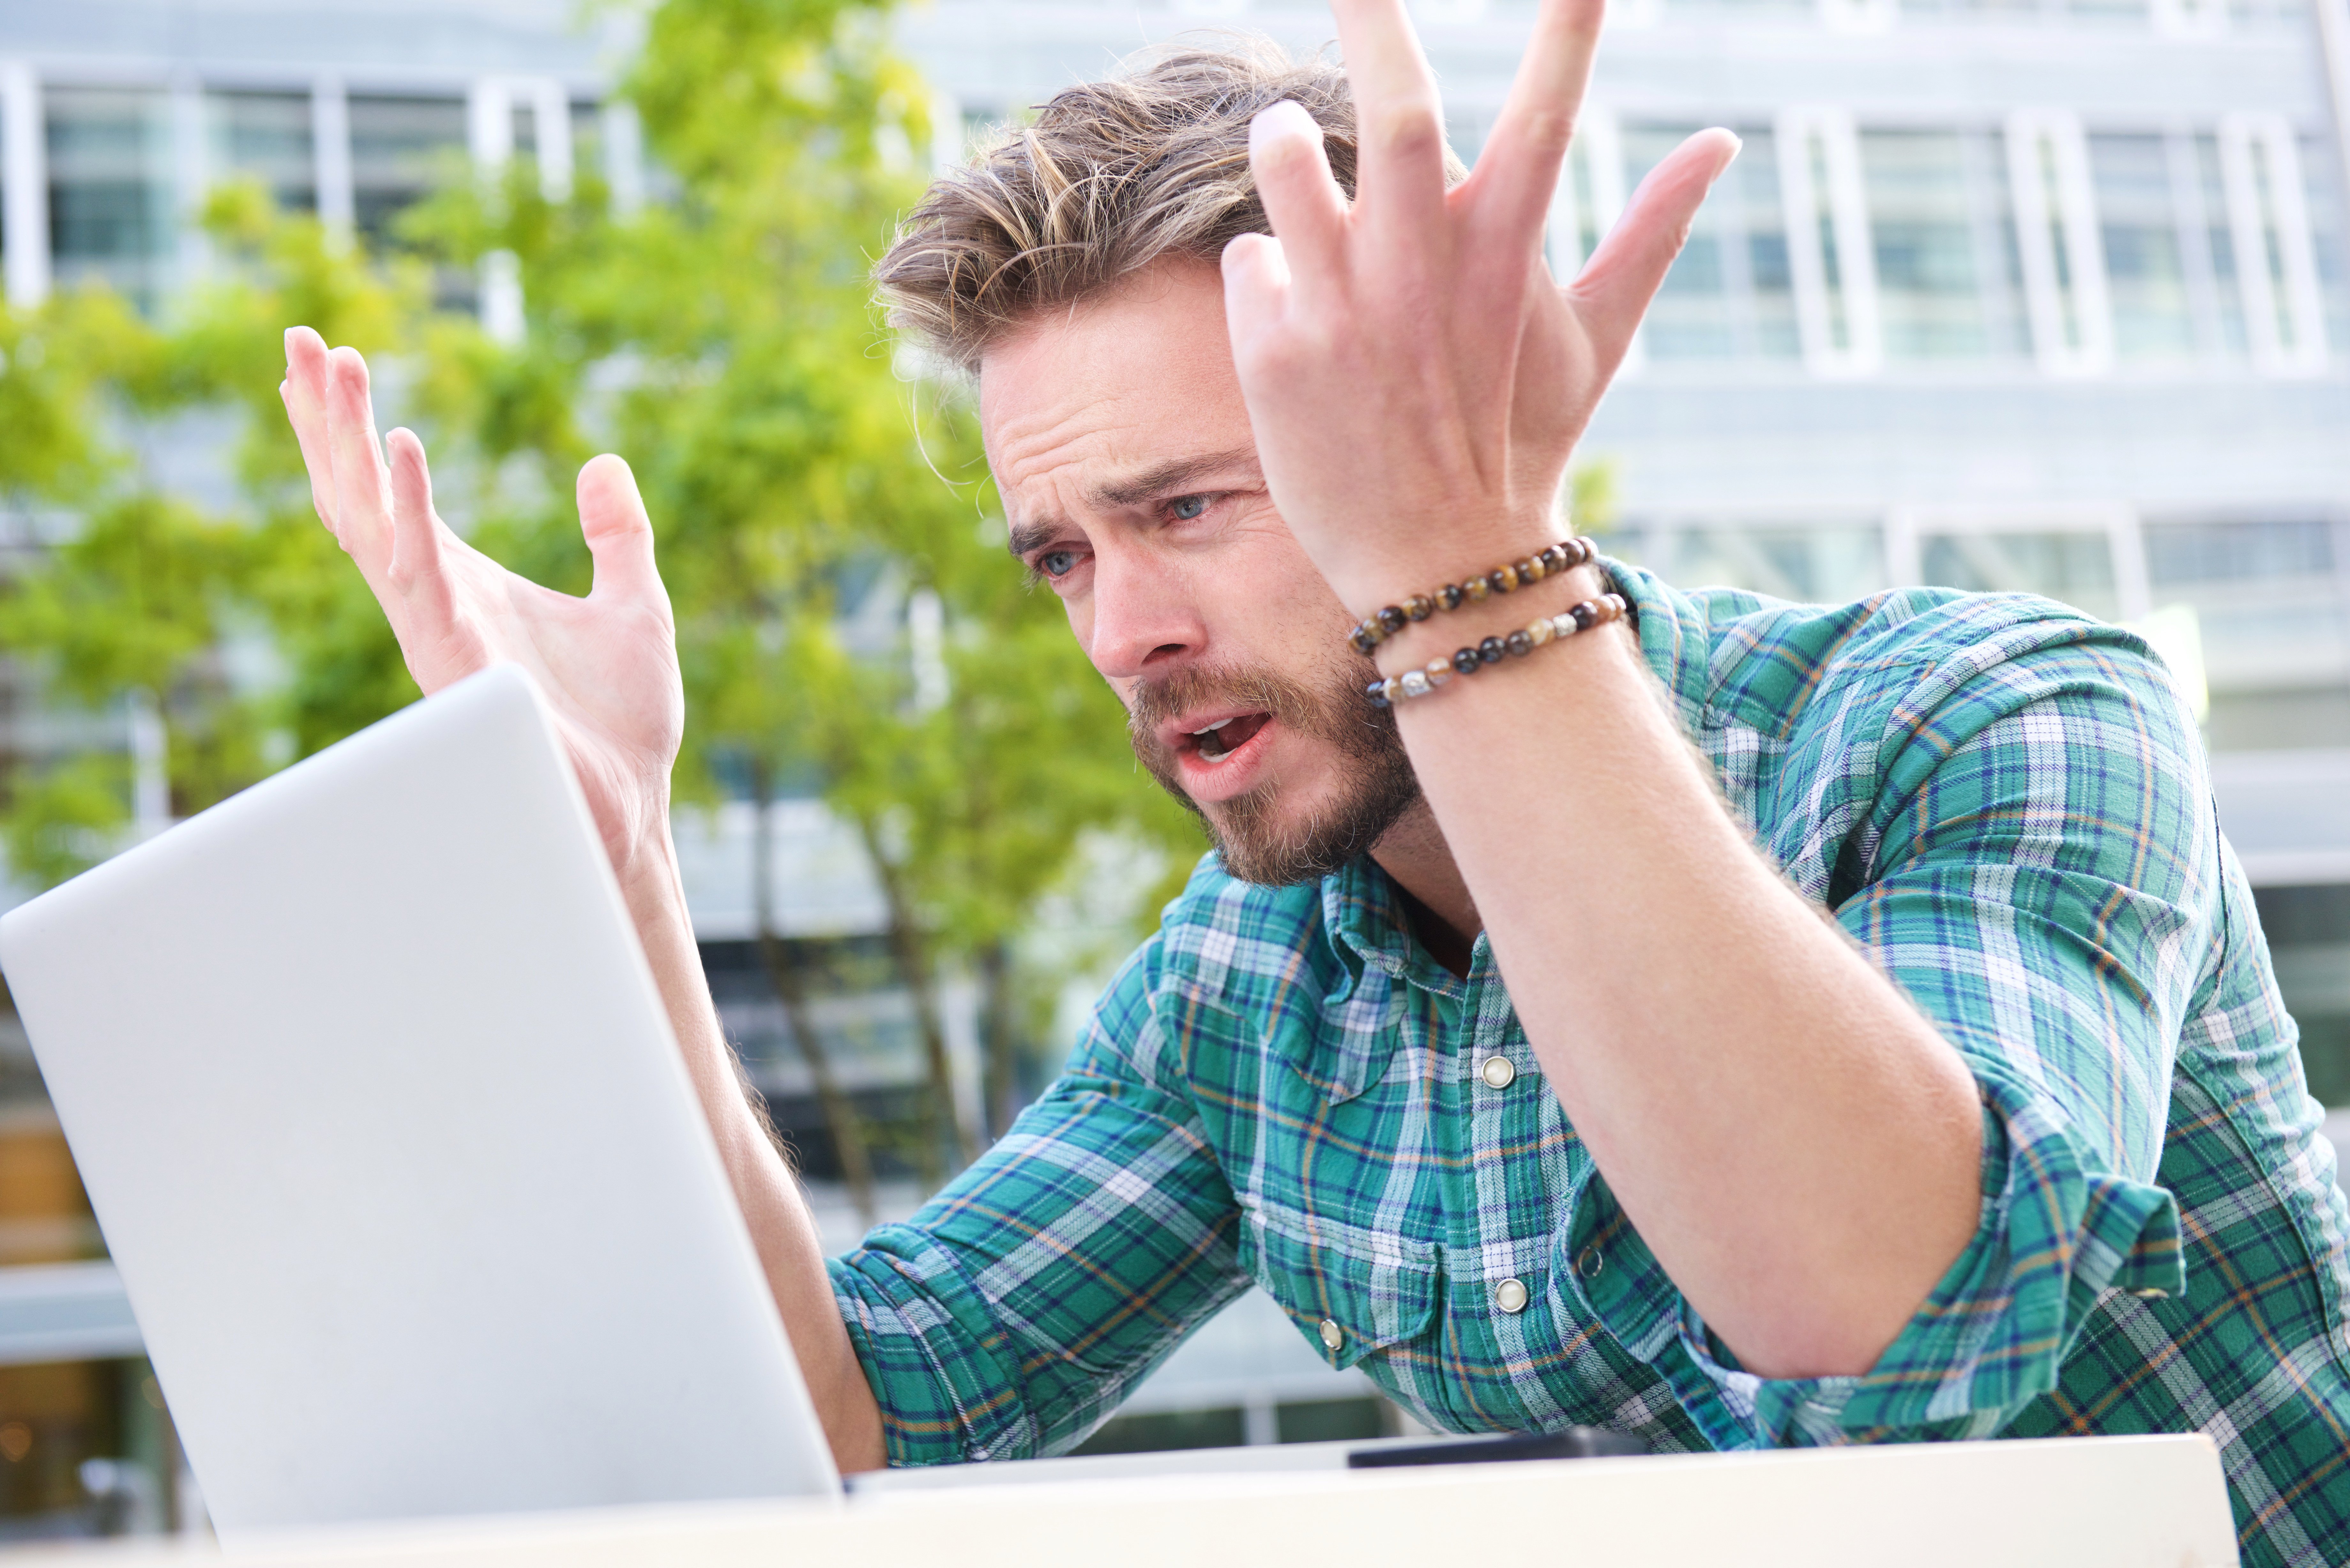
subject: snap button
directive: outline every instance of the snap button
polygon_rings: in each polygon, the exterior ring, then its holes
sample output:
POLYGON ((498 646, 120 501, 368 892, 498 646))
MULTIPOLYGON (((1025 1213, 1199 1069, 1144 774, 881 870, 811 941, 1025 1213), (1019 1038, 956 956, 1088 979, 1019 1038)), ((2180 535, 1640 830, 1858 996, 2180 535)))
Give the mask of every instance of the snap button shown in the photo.
POLYGON ((1507 1056, 1497 1054, 1486 1057, 1479 1068, 1480 1076, 1488 1086, 1497 1090, 1505 1088, 1513 1083, 1515 1075, 1515 1067, 1507 1056))
POLYGON ((1495 1303, 1503 1313, 1513 1314, 1523 1311, 1530 1297, 1526 1286, 1517 1278, 1508 1278, 1500 1283, 1494 1293, 1495 1303))
POLYGON ((2131 1290, 2128 1293, 2140 1300, 2167 1299, 2169 1293, 2160 1286, 2131 1290))
POLYGON ((1318 1333, 1321 1341, 1327 1350, 1335 1354, 1341 1348, 1344 1341, 1344 1332, 1333 1319, 1326 1318, 1319 1323, 1318 1333))
POLYGON ((1604 1259, 1596 1246, 1586 1246, 1578 1256, 1576 1265, 1578 1272, 1586 1280, 1596 1279, 1604 1270, 1604 1259))

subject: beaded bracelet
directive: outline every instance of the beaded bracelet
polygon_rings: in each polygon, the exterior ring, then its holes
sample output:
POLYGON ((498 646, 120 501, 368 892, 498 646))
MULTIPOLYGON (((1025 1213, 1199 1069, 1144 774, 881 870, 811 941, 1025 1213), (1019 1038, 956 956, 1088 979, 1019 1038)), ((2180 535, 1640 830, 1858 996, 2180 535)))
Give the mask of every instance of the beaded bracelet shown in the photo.
POLYGON ((1509 656, 1524 656, 1542 645, 1603 624, 1625 618, 1628 612, 1627 602, 1613 591, 1595 599, 1582 601, 1558 615, 1537 619, 1523 628, 1503 636, 1484 638, 1478 645, 1461 648, 1454 655, 1369 684, 1365 692, 1375 707, 1387 708, 1404 699, 1426 696, 1458 674, 1471 674, 1509 656))
POLYGON ((1449 583, 1430 594, 1410 596, 1399 604, 1385 607, 1358 624, 1348 635, 1353 648, 1367 656, 1409 623, 1424 620, 1438 609, 1451 610, 1465 603, 1477 603, 1586 563, 1597 557, 1596 545, 1586 536, 1554 544, 1534 556, 1458 583, 1449 583))

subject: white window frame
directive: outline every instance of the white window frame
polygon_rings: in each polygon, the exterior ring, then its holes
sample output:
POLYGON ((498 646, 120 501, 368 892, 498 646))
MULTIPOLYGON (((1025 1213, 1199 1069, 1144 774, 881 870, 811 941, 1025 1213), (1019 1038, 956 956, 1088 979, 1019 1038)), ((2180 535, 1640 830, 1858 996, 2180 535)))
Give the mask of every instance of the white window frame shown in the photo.
POLYGON ((1873 246, 1855 122, 1849 111, 1837 106, 1791 106, 1777 116, 1775 131, 1794 299, 1805 364, 1814 375, 1830 379, 1858 379, 1876 375, 1883 366, 1883 345, 1873 246), (1839 263, 1839 286, 1831 296, 1818 226, 1823 195, 1839 263), (1815 141, 1823 151, 1828 190, 1815 191, 1810 152, 1815 141), (1835 331, 1840 309, 1845 340, 1838 344, 1835 331))
POLYGON ((2151 0, 2150 18, 2154 31, 2159 36, 2172 39, 2196 41, 2215 39, 2228 35, 2230 24, 2229 0, 2151 0))
POLYGON ((1577 117, 1568 151, 1562 161, 1546 234, 1546 252, 1555 276, 1563 284, 1573 279, 1589 258, 1581 246, 1582 213, 1576 181, 1578 164, 1592 198, 1594 235, 1603 239, 1620 217, 1627 198, 1619 121, 1610 109, 1586 104, 1577 117))
POLYGON ((2009 115, 2004 134, 2027 313, 2039 367, 2051 377, 2080 378, 2106 375, 2114 364, 2114 338, 2109 293, 2085 133, 2078 116, 2068 109, 2022 109, 2009 115), (2053 161, 2057 205, 2051 212, 2041 158, 2043 146, 2053 161), (2058 244, 2072 282, 2069 296, 2059 281, 2058 244))
POLYGON ((573 189, 574 159, 568 90, 555 78, 492 76, 474 79, 468 91, 468 144, 475 169, 484 178, 494 179, 503 172, 514 155, 514 110, 519 106, 531 109, 541 194, 551 202, 567 201, 573 189))
POLYGON ((0 261, 0 285, 10 306, 17 309, 36 308, 48 297, 52 279, 45 123, 40 79, 27 62, 0 59, 0 202, 5 202, 5 254, 0 261))
POLYGON ((1925 537, 1971 535, 2054 534, 2096 535, 2106 539, 2113 570, 2117 621, 2133 621, 2144 618, 2152 608, 2152 594, 2141 519, 2134 508, 2120 503, 1991 508, 1972 506, 1896 508, 1887 515, 1884 526, 1885 562, 1888 576, 1896 587, 1921 586, 1923 543, 1925 537))
POLYGON ((356 190, 347 84, 340 75, 325 71, 313 78, 310 96, 314 178, 317 213, 330 246, 340 251, 351 244, 356 229, 356 190))
POLYGON ((1880 36, 1894 30, 1899 20, 1898 0, 1815 0, 1818 20, 1826 31, 1841 35, 1880 36))
POLYGON ((2237 112, 2221 117, 2217 138, 2233 253, 2249 350, 2256 369, 2273 377, 2303 377, 2323 374, 2329 357, 2324 306, 2293 128, 2282 115, 2271 112, 2237 112), (2274 212, 2264 213, 2253 157, 2255 146, 2265 153, 2274 212), (2282 278, 2272 275, 2267 244, 2271 216, 2277 238, 2282 278), (2288 324, 2291 342, 2279 337, 2280 319, 2288 324))
MULTIPOLYGON (((1628 197, 1619 119, 1608 107, 1586 103, 1580 110, 1567 152, 1562 161, 1545 237, 1546 255, 1554 276, 1562 286, 1575 277, 1590 258, 1582 249, 1582 213, 1576 179, 1578 167, 1590 195, 1595 249, 1619 220, 1628 197)), ((1637 331, 1617 374, 1636 373, 1646 361, 1642 335, 1637 331)))
POLYGON ((203 226, 203 207, 213 183, 208 115, 203 84, 192 72, 173 72, 167 89, 172 167, 171 173, 176 233, 173 241, 177 276, 183 287, 209 273, 212 262, 210 237, 203 226))
MULTIPOLYGON (((477 78, 470 85, 467 102, 469 150, 478 178, 494 187, 512 160, 514 150, 514 111, 518 103, 532 109, 535 149, 541 194, 551 202, 567 201, 573 187, 573 156, 568 91, 554 78, 491 76, 477 78)), ((485 254, 480 262, 479 314, 484 331, 494 342, 510 346, 521 342, 527 327, 518 257, 512 251, 501 250, 485 254)))

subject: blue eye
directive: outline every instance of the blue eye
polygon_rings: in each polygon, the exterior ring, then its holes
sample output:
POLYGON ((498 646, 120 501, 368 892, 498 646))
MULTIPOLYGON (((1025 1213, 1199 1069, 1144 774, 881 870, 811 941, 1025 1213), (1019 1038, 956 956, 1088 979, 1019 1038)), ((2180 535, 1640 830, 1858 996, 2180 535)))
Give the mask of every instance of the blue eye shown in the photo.
POLYGON ((1169 504, 1174 516, 1180 520, 1192 520, 1202 514, 1210 503, 1210 498, 1203 495, 1191 495, 1177 498, 1169 504))
POLYGON ((1058 577, 1072 570, 1076 563, 1074 552, 1063 548, 1045 552, 1037 558, 1037 568, 1048 576, 1058 577))

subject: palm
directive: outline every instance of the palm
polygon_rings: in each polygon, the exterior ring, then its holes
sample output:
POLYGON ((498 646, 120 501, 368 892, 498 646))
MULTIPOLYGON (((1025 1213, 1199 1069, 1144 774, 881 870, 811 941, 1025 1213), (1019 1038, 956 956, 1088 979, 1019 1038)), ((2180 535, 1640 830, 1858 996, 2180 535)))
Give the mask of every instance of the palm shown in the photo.
POLYGON ((1252 136, 1252 165, 1274 235, 1241 234, 1223 252, 1227 314, 1235 361, 1271 489, 1291 530, 1349 607, 1362 611, 1429 574, 1537 548, 1554 535, 1553 502, 1568 459, 1711 182, 1737 149, 1726 131, 1701 132, 1658 165, 1581 274, 1562 289, 1541 262, 1542 234, 1601 23, 1601 0, 1544 0, 1525 63, 1472 174, 1448 189, 1436 83, 1411 30, 1404 0, 1335 0, 1357 114, 1357 186, 1351 198, 1332 175, 1319 126, 1295 102, 1260 113, 1252 136))
POLYGON ((397 430, 379 450, 369 404, 366 369, 354 350, 328 351, 316 334, 299 327, 288 334, 287 409, 303 450, 319 515, 353 559, 387 613, 412 677, 428 694, 493 664, 510 661, 528 669, 546 696, 598 826, 617 867, 665 822, 669 775, 681 736, 683 702, 670 604, 653 565, 650 529, 626 464, 600 456, 582 470, 578 488, 583 530, 596 562, 595 586, 584 599, 521 578, 458 538, 433 512, 422 447, 411 433, 397 430))

